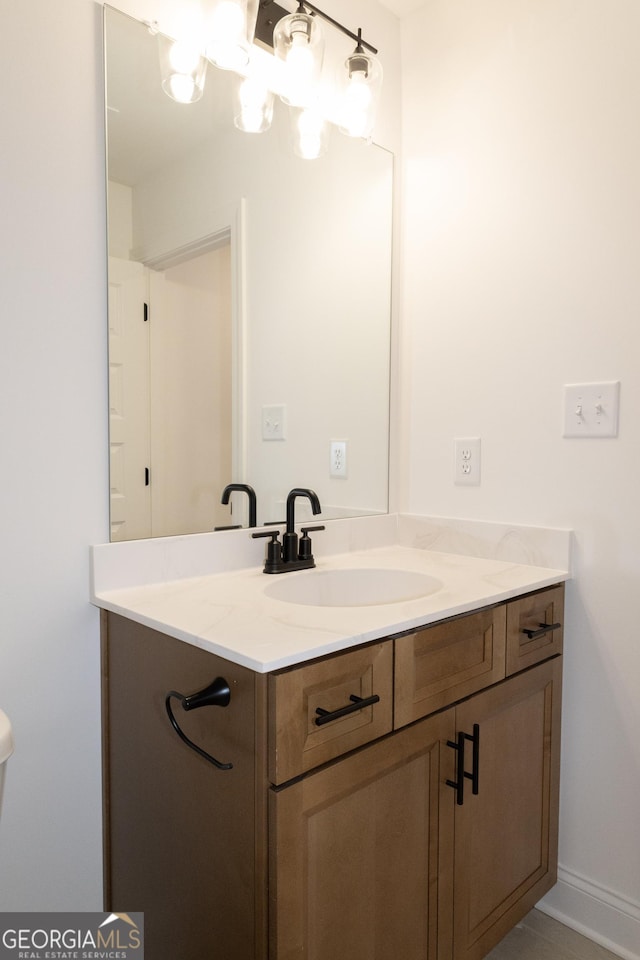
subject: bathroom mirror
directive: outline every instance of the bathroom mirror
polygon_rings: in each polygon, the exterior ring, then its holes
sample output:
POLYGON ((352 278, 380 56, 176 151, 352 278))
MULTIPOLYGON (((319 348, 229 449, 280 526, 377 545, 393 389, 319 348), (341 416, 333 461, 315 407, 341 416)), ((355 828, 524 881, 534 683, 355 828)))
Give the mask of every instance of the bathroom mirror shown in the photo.
POLYGON ((233 492, 230 507, 219 504, 224 486, 232 481, 250 484, 257 494, 258 524, 283 520, 286 494, 294 485, 315 489, 323 508, 318 520, 388 512, 388 494, 392 179, 393 157, 387 150, 332 132, 327 155, 309 162, 294 156, 290 141, 288 108, 276 101, 272 129, 259 135, 241 132, 233 126, 234 75, 209 65, 202 100, 186 105, 173 102, 161 89, 157 37, 143 24, 106 5, 105 12, 107 163, 108 186, 111 540, 202 532, 247 522, 247 497, 233 492))

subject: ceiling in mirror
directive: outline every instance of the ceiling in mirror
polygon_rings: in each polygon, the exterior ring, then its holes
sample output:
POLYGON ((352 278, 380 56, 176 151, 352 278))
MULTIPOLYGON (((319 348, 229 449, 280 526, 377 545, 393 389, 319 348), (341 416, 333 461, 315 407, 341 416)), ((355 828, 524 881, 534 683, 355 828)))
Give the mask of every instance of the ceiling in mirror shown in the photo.
POLYGON ((276 100, 272 129, 262 134, 243 133, 233 125, 234 74, 212 68, 199 102, 180 105, 162 93, 157 40, 144 24, 106 6, 107 154, 109 209, 110 440, 112 540, 198 532, 249 522, 247 497, 234 491, 227 507, 219 503, 227 483, 249 483, 257 493, 257 523, 283 520, 287 490, 298 485, 317 491, 324 519, 388 511, 388 466, 392 179, 393 156, 379 147, 335 134, 325 157, 303 161, 292 150, 288 107, 276 100), (340 470, 334 464, 336 445, 341 452, 340 470))

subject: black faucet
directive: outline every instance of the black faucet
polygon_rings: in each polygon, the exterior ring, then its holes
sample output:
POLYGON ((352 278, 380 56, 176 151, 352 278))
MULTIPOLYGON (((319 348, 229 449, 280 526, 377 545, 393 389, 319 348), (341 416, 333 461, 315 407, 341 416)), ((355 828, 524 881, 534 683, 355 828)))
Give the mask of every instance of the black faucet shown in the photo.
POLYGON ((282 545, 279 540, 279 531, 268 531, 252 534, 253 538, 271 537, 271 541, 267 547, 267 554, 264 569, 265 573, 273 574, 315 567, 315 562, 312 552, 312 543, 308 533, 324 529, 324 525, 302 527, 302 536, 299 541, 295 528, 295 501, 297 497, 306 497, 311 503, 312 512, 315 516, 321 512, 321 505, 315 492, 306 488, 294 488, 288 494, 286 504, 286 531, 283 536, 282 545))
POLYGON ((231 483, 225 487, 222 494, 221 503, 226 506, 229 502, 231 492, 236 491, 241 491, 247 494, 249 502, 249 527, 255 527, 257 520, 257 501, 254 489, 250 485, 239 483, 231 483))
POLYGON ((295 501, 297 497, 306 497, 310 502, 313 515, 317 515, 321 512, 321 508, 319 500, 315 492, 309 489, 303 488, 294 488, 289 492, 286 502, 286 531, 283 537, 283 562, 287 563, 298 560, 298 536, 295 530, 295 501))

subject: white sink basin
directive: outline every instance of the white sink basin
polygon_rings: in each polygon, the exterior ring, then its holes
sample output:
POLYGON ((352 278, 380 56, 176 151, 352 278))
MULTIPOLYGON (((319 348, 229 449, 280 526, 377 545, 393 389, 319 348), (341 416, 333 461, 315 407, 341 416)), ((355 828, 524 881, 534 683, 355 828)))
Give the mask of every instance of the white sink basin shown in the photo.
POLYGON ((442 587, 441 581, 424 573, 395 569, 359 569, 310 570, 294 577, 276 575, 274 582, 266 586, 265 593, 270 598, 294 604, 335 607, 382 605, 410 601, 435 593, 442 587))

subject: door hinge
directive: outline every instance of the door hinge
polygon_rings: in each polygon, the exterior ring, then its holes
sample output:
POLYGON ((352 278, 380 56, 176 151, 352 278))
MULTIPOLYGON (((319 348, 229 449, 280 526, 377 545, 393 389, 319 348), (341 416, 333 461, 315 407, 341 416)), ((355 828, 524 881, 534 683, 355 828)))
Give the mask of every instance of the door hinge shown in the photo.
POLYGON ((149 305, 145 302, 143 305, 143 322, 148 322, 149 318, 149 305))
POLYGON ((149 486, 150 484, 150 469, 149 467, 145 467, 145 486, 149 486))

